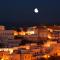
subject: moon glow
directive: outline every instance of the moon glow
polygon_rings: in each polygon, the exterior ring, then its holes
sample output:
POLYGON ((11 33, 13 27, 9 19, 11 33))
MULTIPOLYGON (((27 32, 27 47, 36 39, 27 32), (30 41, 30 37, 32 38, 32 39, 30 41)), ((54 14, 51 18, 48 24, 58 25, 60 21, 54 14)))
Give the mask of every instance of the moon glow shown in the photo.
POLYGON ((39 11, 36 7, 34 10, 35 13, 38 13, 39 11))

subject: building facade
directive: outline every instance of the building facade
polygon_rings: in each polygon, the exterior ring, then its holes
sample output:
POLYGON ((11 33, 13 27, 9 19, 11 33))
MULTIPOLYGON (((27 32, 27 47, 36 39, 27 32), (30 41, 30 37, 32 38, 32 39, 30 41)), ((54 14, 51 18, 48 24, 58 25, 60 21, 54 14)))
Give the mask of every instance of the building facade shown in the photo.
POLYGON ((0 43, 1 43, 3 47, 11 47, 18 46, 21 41, 19 38, 19 40, 15 39, 16 31, 14 30, 1 30, 0 33, 0 43))

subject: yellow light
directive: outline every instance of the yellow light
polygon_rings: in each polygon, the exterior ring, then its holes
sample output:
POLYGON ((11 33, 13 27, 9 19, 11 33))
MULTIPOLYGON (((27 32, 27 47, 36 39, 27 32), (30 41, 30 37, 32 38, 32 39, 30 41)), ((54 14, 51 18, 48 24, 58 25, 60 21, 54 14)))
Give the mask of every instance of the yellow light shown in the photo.
POLYGON ((18 32, 16 31, 14 31, 14 36, 18 35, 18 32))
POLYGON ((48 42, 43 45, 46 47, 50 47, 51 43, 49 40, 48 42))
POLYGON ((5 47, 4 51, 8 51, 7 47, 6 49, 5 47))
POLYGON ((5 60, 3 58, 0 60, 5 60))
POLYGON ((60 53, 57 53, 58 56, 60 56, 60 53))
POLYGON ((0 49, 1 52, 3 50, 1 49, 0 49))
POLYGON ((26 46, 26 49, 30 49, 30 46, 26 46))
POLYGON ((4 54, 1 60, 9 60, 9 56, 5 55, 4 54))
POLYGON ((13 52, 13 49, 9 49, 10 54, 14 53, 13 52))
POLYGON ((52 38, 49 34, 48 37, 50 40, 52 38))
POLYGON ((19 35, 25 35, 25 33, 26 32, 23 31, 19 32, 19 35))
POLYGON ((26 33, 29 35, 34 34, 34 31, 27 31, 26 33))
POLYGON ((50 44, 46 44, 43 46, 47 47, 50 47, 50 44))
POLYGON ((44 55, 41 57, 48 58, 50 57, 50 55, 46 55, 48 54, 44 55))
POLYGON ((51 32, 53 32, 53 30, 49 28, 47 29, 51 32))
POLYGON ((59 57, 60 55, 60 49, 58 47, 56 51, 56 52, 59 57))

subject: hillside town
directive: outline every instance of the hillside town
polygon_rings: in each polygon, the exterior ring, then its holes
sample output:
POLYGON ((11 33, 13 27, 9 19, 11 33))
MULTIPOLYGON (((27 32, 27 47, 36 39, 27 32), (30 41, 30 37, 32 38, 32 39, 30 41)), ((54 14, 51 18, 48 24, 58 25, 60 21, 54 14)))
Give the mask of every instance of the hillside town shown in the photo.
POLYGON ((52 58, 52 56, 55 57, 53 56, 57 57, 55 56, 60 57, 60 26, 55 26, 57 25, 53 26, 39 26, 25 27, 19 27, 19 31, 17 30, 11 29, 9 30, 4 27, 6 26, 1 25, 0 28, 0 60, 45 60, 43 59, 49 60, 51 56, 52 58))

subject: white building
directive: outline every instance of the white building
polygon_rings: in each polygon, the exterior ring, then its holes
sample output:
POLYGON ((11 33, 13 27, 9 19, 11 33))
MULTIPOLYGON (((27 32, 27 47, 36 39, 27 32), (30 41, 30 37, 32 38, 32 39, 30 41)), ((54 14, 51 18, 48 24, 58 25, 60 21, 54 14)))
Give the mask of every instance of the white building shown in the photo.
POLYGON ((3 39, 14 39, 14 30, 4 30, 0 31, 0 38, 3 39))
POLYGON ((0 26, 0 30, 5 30, 5 26, 1 25, 0 26))
POLYGON ((18 46, 21 41, 22 40, 18 40, 14 39, 15 35, 14 35, 16 31, 14 30, 1 30, 0 33, 0 43, 4 44, 4 47, 13 47, 18 46))

